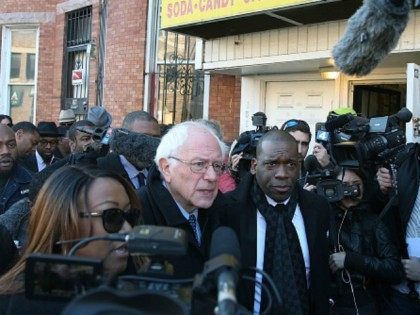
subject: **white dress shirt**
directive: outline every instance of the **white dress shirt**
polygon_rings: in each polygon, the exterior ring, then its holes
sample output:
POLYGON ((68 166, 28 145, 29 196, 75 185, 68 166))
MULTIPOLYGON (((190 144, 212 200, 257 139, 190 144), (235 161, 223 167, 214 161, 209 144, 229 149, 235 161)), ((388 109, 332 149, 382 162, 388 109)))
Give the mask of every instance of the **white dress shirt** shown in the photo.
MULTIPOLYGON (((297 233, 304 260, 306 273, 306 279, 309 288, 310 264, 310 259, 305 227, 303 217, 299 205, 297 204, 295 212, 292 221, 297 233)), ((265 241, 266 231, 266 222, 264 218, 261 213, 257 209, 257 255, 256 268, 263 270, 264 264, 265 241)), ((261 291, 262 275, 256 272, 256 282, 254 300, 254 314, 257 315, 260 313, 261 291)), ((278 204, 274 200, 267 196, 266 195, 267 202, 274 207, 278 204)), ((290 198, 282 204, 287 204, 289 202, 290 198)))
MULTIPOLYGON (((42 157, 38 152, 36 149, 35 154, 37 163, 38 171, 39 172, 41 172, 45 167, 46 169, 47 165, 42 157)), ((50 163, 48 165, 52 164, 52 163, 55 158, 54 155, 51 159, 50 163)))

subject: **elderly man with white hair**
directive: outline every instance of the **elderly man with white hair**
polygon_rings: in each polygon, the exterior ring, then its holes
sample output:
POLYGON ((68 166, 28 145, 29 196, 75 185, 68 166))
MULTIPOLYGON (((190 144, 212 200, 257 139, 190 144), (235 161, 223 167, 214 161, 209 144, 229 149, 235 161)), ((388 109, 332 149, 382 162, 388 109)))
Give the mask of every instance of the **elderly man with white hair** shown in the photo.
POLYGON ((155 166, 150 169, 146 185, 140 189, 140 197, 143 207, 143 218, 145 224, 149 224, 181 228, 187 232, 188 238, 188 246, 187 257, 164 257, 166 270, 171 270, 176 277, 191 277, 202 271, 203 265, 208 258, 209 247, 212 233, 219 225, 218 214, 224 204, 224 197, 218 190, 219 179, 224 169, 223 159, 226 148, 223 142, 218 139, 213 130, 202 123, 190 121, 174 125, 161 140, 155 156, 155 166))

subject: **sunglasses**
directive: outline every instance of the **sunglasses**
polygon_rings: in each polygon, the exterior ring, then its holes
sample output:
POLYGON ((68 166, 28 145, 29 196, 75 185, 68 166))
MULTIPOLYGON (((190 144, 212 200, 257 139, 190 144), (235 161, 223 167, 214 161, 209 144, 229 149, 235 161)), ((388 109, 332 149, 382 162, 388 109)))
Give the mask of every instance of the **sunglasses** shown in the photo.
POLYGON ((110 208, 112 209, 107 209, 101 212, 79 212, 79 217, 81 218, 98 217, 102 217, 102 223, 104 228, 106 232, 111 233, 117 233, 121 230, 126 220, 131 226, 135 225, 136 212, 133 208, 128 211, 124 211, 120 209, 116 208, 110 208))

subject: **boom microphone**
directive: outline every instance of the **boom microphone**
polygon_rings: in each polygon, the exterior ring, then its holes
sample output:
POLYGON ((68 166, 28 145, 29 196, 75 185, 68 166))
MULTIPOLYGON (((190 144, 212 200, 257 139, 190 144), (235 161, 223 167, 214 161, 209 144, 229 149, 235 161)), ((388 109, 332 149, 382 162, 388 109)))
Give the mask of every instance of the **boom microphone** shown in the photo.
POLYGON ((156 153, 156 150, 160 142, 159 138, 140 133, 133 132, 125 129, 114 129, 110 144, 111 148, 114 153, 122 155, 131 163, 138 169, 149 168, 153 164, 153 160, 156 153))
POLYGON ((355 116, 349 113, 348 114, 342 115, 339 116, 326 122, 325 125, 325 129, 329 132, 331 132, 337 129, 342 127, 355 118, 355 116))
POLYGON ((369 74, 388 53, 397 45, 400 35, 404 30, 409 20, 410 0, 365 0, 364 3, 348 21, 348 25, 345 34, 332 50, 332 54, 337 68, 344 73, 350 75, 363 76, 369 74))

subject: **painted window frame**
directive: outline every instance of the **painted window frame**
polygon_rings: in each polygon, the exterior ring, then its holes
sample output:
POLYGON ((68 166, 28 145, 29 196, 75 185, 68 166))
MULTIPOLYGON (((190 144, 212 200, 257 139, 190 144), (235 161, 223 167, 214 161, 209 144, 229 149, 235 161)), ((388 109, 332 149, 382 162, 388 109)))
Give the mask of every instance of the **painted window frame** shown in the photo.
POLYGON ((37 103, 38 68, 39 54, 39 45, 40 27, 36 24, 11 24, 9 25, 3 25, 2 28, 1 55, 0 59, 2 65, 0 69, 0 113, 10 115, 10 96, 9 94, 10 76, 11 56, 12 32, 22 30, 31 30, 36 32, 36 48, 35 66, 34 83, 21 84, 19 85, 34 86, 34 94, 33 96, 34 100, 32 112, 32 122, 36 123, 37 103))

